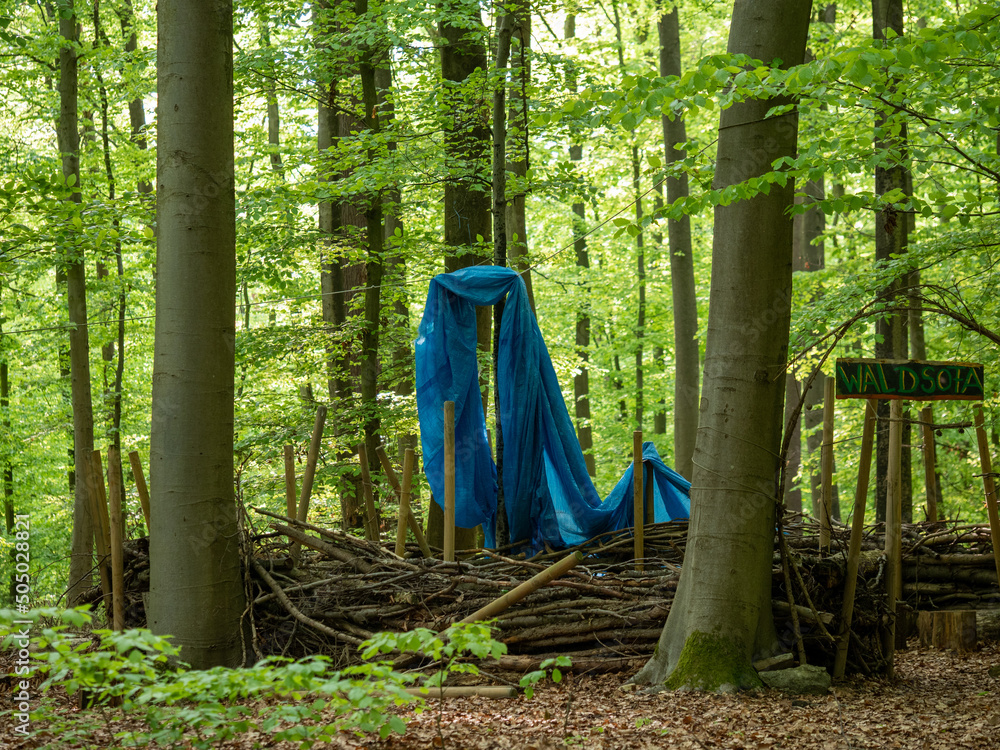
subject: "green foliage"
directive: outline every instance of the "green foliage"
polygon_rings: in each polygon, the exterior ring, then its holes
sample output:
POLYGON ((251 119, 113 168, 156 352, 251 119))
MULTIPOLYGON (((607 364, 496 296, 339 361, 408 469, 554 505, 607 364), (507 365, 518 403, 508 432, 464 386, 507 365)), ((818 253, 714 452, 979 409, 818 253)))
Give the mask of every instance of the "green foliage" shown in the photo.
MULTIPOLYGON (((34 674, 44 677, 38 689, 45 695, 57 687, 81 696, 88 710, 68 718, 59 712, 49 696, 31 715, 32 732, 43 739, 53 733, 64 739, 71 737, 89 741, 100 726, 114 728, 114 718, 129 716, 129 729, 115 729, 115 742, 122 747, 148 746, 210 748, 250 732, 258 732, 276 742, 289 739, 304 749, 328 741, 344 731, 361 735, 377 733, 381 737, 404 733, 406 721, 392 708, 405 705, 423 711, 424 698, 405 691, 414 682, 425 689, 440 685, 450 674, 479 674, 476 664, 467 659, 497 658, 506 652, 505 645, 494 640, 488 623, 450 627, 445 637, 423 628, 405 633, 381 633, 361 645, 362 664, 334 671, 328 657, 314 656, 296 661, 271 656, 246 669, 191 670, 178 660, 179 650, 167 639, 144 629, 116 632, 100 628, 79 633, 93 621, 86 609, 64 610, 49 608, 19 613, 0 609, 0 626, 9 634, 0 645, 8 648, 18 639, 16 622, 32 621, 34 674), (377 660, 381 655, 403 651, 438 662, 440 668, 430 676, 396 672, 389 661, 377 660), (140 728, 131 725, 139 717, 140 728)), ((547 660, 540 669, 525 676, 520 683, 530 699, 534 685, 551 671, 553 681, 561 681, 558 666, 569 666, 567 657, 547 660)))

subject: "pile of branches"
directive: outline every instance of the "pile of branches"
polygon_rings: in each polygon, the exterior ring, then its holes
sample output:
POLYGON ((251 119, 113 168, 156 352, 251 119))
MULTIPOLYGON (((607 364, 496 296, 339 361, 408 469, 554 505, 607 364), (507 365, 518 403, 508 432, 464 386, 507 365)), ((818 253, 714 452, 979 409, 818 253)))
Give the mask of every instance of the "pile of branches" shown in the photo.
MULTIPOLYGON (((479 550, 453 563, 423 557, 413 545, 402 558, 370 541, 275 515, 274 531, 305 548, 296 566, 285 545, 272 541, 270 549, 259 549, 252 561, 257 589, 253 608, 256 627, 256 645, 260 653, 295 655, 325 653, 344 665, 356 658, 356 645, 378 631, 404 631, 419 627, 440 631, 473 613, 574 550, 547 553, 528 560, 511 558, 501 551, 479 550)), ((647 527, 642 572, 636 571, 630 533, 620 532, 581 546, 586 558, 570 571, 498 615, 496 637, 507 645, 508 655, 501 660, 500 668, 521 671, 535 667, 541 660, 560 655, 572 656, 576 670, 610 671, 638 667, 654 650, 676 589, 686 534, 686 523, 673 522, 647 527)))

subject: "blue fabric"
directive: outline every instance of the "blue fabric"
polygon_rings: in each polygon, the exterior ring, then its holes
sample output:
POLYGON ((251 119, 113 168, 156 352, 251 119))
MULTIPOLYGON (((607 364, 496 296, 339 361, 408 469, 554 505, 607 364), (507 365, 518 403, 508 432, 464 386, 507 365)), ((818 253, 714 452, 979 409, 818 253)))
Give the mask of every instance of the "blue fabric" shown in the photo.
MULTIPOLYGON (((524 282, 514 270, 493 266, 479 266, 436 276, 431 282, 415 348, 417 397, 425 473, 437 503, 443 502, 443 403, 455 401, 456 465, 456 525, 467 529, 483 523, 488 547, 495 544, 497 482, 496 467, 490 455, 476 361, 476 306, 492 306, 506 297, 497 355, 497 383, 504 448, 504 495, 511 541, 525 541, 531 549, 572 546, 604 533, 633 525, 632 470, 631 466, 603 502, 592 484, 551 360, 528 301, 524 282)), ((689 517, 689 482, 663 463, 651 442, 643 445, 644 483, 652 478, 656 522, 689 517)))

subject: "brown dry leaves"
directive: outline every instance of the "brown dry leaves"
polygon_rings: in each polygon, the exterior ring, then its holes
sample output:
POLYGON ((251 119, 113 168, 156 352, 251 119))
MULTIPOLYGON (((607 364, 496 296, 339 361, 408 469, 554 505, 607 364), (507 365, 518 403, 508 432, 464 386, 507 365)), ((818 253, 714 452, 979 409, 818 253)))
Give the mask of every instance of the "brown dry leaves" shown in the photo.
MULTIPOLYGON (((407 734, 384 739, 344 736, 330 747, 346 750, 550 750, 557 748, 585 748, 595 750, 640 750, 669 747, 680 750, 704 748, 826 750, 905 748, 909 750, 1000 750, 1000 679, 989 676, 989 668, 1000 664, 1000 644, 989 644, 977 653, 963 655, 931 650, 911 650, 897 654, 897 682, 856 679, 836 687, 830 695, 791 699, 774 690, 752 695, 722 696, 692 693, 648 693, 620 691, 623 676, 567 676, 561 684, 542 683, 531 701, 522 698, 492 700, 471 698, 429 702, 423 714, 404 711, 410 720, 407 734)), ((238 742, 223 745, 230 750, 258 747, 292 749, 292 744, 270 745, 267 737, 243 735, 238 742)), ((10 744, 10 715, 0 715, 0 747, 38 747, 38 741, 10 744)), ((101 738, 93 737, 89 747, 101 747, 101 738)))

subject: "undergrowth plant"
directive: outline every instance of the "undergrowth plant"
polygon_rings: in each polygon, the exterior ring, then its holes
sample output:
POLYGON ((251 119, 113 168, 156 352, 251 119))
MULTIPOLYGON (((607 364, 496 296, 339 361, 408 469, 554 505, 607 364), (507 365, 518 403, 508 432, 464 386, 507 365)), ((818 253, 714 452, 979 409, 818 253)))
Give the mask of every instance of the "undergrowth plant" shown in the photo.
MULTIPOLYGON (((264 745, 287 739, 306 749, 348 730, 359 735, 378 733, 380 737, 405 732, 405 720, 389 709, 411 703, 417 713, 425 709, 424 697, 406 692, 413 683, 428 688, 441 684, 449 674, 479 672, 475 664, 465 659, 503 656, 507 647, 493 638, 489 625, 457 626, 440 635, 428 630, 379 634, 360 646, 364 663, 335 671, 326 656, 313 656, 297 660, 271 656, 248 668, 193 670, 178 660, 180 650, 167 639, 140 628, 118 632, 98 628, 81 638, 80 631, 92 626, 92 616, 83 608, 74 610, 36 609, 25 614, 0 610, 0 626, 9 634, 1 644, 8 649, 14 640, 13 621, 34 621, 31 643, 40 699, 33 707, 27 732, 45 747, 65 746, 68 741, 83 747, 94 746, 96 732, 110 733, 119 747, 211 748, 252 731, 260 733, 264 745), (394 652, 412 652, 439 665, 431 676, 394 671, 392 663, 377 657, 394 652), (80 697, 84 710, 69 716, 58 711, 51 689, 58 686, 80 697), (128 714, 129 724, 115 722, 128 714)), ((521 682, 529 698, 533 685, 546 675, 549 662, 524 677, 521 682)), ((559 682, 562 674, 554 667, 551 678, 559 682)), ((569 664, 567 657, 560 657, 559 666, 569 664)))

